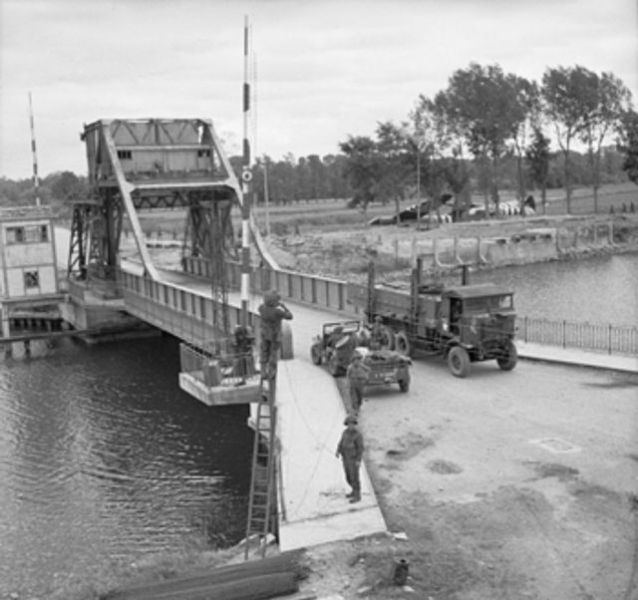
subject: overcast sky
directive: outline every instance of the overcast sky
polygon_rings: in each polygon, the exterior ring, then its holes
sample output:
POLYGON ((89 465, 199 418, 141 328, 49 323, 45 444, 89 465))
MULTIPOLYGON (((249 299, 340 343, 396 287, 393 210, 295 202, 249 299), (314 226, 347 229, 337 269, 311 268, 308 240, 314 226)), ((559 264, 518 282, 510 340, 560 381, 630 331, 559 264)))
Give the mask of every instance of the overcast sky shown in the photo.
POLYGON ((84 124, 101 118, 192 117, 211 118, 229 154, 239 154, 242 136, 243 25, 246 14, 251 24, 256 79, 251 131, 255 153, 279 159, 289 152, 296 156, 335 154, 348 135, 374 135, 377 121, 404 121, 420 93, 430 96, 445 88, 451 73, 476 61, 484 65, 498 63, 506 71, 539 81, 547 67, 582 65, 596 72, 613 71, 630 88, 638 105, 638 21, 636 0, 369 0, 361 3, 347 0, 47 0, 0 0, 0 177, 30 178, 32 170, 27 93, 32 92, 40 175, 68 169, 82 175, 87 171, 84 147, 79 138, 84 124))

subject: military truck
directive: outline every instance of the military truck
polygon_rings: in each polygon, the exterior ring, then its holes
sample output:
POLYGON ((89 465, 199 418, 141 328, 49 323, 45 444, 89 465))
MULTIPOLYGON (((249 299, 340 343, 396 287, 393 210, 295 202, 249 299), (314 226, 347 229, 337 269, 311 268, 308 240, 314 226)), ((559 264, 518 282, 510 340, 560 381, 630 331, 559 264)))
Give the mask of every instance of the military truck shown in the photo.
POLYGON ((395 290, 375 283, 374 266, 370 266, 367 286, 349 284, 348 289, 348 302, 363 310, 370 323, 378 316, 386 330, 387 347, 406 355, 411 355, 417 350, 422 353, 444 356, 452 374, 458 377, 465 377, 469 374, 471 362, 494 360, 503 371, 512 370, 516 365, 518 357, 514 341, 515 331, 515 314, 513 302, 513 292, 507 288, 491 284, 468 285, 466 269, 461 285, 447 287, 442 285, 421 283, 421 264, 419 260, 417 266, 412 273, 410 291, 395 290))

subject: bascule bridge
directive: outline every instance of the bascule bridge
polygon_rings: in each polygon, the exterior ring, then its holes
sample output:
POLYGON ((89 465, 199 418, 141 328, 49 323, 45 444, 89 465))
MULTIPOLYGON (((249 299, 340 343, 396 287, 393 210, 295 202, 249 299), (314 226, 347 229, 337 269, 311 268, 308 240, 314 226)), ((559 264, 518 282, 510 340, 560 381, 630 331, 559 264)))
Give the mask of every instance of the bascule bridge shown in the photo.
POLYGON ((256 430, 246 538, 256 535, 260 543, 267 539, 274 518, 273 509, 276 495, 280 549, 287 549, 386 530, 367 478, 364 483, 364 500, 354 516, 332 491, 343 479, 334 466, 334 452, 326 444, 319 450, 308 444, 308 434, 322 440, 334 435, 334 426, 343 420, 344 410, 334 378, 308 362, 293 357, 291 329, 284 329, 279 378, 250 380, 251 365, 234 360, 225 363, 224 349, 216 346, 240 325, 248 325, 258 337, 259 316, 245 307, 244 287, 257 294, 275 287, 283 297, 330 311, 345 311, 346 283, 317 276, 283 271, 273 261, 244 202, 246 179, 242 189, 210 121, 198 119, 96 120, 85 127, 81 137, 86 145, 90 196, 74 206, 68 264, 68 301, 63 304, 64 318, 80 331, 131 329, 131 320, 152 326, 181 339, 179 387, 206 404, 251 403, 251 423, 256 430), (154 262, 139 218, 146 211, 173 208, 182 212, 184 220, 183 247, 179 269, 171 269, 154 262), (249 237, 257 260, 250 267, 249 283, 237 247, 232 219, 241 210, 243 251, 249 237), (123 252, 123 231, 131 232, 135 249, 132 254, 123 252), (313 423, 312 434, 299 425, 313 423), (266 469, 267 476, 262 478, 257 465, 266 469), (259 441, 268 439, 266 452, 259 441), (274 379, 278 379, 275 405, 274 379))
POLYGON ((68 266, 71 296, 75 308, 72 321, 78 328, 92 328, 104 318, 106 302, 122 298, 122 290, 117 284, 118 260, 124 225, 131 232, 144 275, 153 281, 161 280, 157 267, 153 264, 140 222, 140 213, 154 209, 179 208, 185 210, 184 258, 204 259, 220 311, 225 303, 228 286, 224 262, 237 260, 230 209, 239 205, 241 199, 240 188, 229 162, 223 152, 211 122, 199 119, 151 119, 129 120, 98 120, 85 126, 82 138, 86 146, 90 197, 74 205, 68 266), (100 300, 91 304, 90 299, 100 300))

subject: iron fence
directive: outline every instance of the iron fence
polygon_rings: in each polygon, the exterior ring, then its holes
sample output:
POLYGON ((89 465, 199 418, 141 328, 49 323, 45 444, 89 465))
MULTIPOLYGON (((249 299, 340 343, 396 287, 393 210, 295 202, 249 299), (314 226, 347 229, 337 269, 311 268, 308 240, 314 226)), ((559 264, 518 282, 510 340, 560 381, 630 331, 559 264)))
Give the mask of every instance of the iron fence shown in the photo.
POLYGON ((620 326, 609 324, 599 324, 586 322, 554 321, 540 318, 520 317, 517 320, 517 337, 523 341, 558 346, 565 348, 574 348, 604 352, 615 354, 638 355, 638 327, 632 326, 620 326))

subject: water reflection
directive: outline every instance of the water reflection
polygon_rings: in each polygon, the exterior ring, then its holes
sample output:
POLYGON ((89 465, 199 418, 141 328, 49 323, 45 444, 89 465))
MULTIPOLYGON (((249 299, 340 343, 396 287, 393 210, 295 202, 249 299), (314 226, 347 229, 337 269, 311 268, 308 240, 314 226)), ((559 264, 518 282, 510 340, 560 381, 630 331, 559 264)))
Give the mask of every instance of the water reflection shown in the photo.
POLYGON ((47 359, 6 362, 0 366, 0 516, 0 593, 45 594, 67 577, 78 577, 118 560, 130 562, 144 553, 234 543, 243 536, 252 436, 244 421, 248 412, 242 407, 208 409, 177 388, 178 358, 176 340, 163 338, 86 348, 67 340, 47 359))

